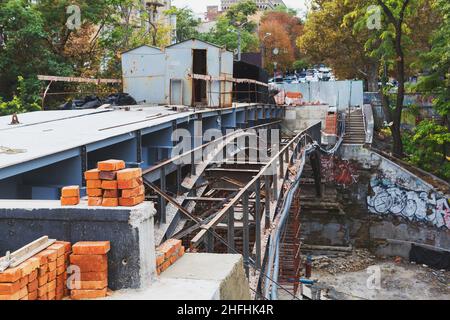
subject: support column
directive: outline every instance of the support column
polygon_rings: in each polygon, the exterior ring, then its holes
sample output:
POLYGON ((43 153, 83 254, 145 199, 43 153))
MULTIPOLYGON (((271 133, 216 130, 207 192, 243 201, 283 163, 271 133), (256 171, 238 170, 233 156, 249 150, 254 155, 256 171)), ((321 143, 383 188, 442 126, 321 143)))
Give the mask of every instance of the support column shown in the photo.
POLYGON ((243 213, 243 250, 244 266, 246 273, 248 279, 249 276, 249 224, 249 220, 248 199, 248 191, 245 191, 242 199, 243 213))
MULTIPOLYGON (((167 223, 166 222, 166 207, 167 203, 165 198, 161 196, 160 197, 159 201, 160 205, 160 222, 163 224, 167 223)), ((160 188, 162 192, 166 192, 166 171, 164 166, 162 166, 160 172, 160 188)))
POLYGON ((261 205, 261 193, 260 195, 261 187, 261 183, 259 178, 258 178, 255 183, 255 235, 256 257, 256 264, 257 268, 261 268, 261 209, 260 211, 261 205))

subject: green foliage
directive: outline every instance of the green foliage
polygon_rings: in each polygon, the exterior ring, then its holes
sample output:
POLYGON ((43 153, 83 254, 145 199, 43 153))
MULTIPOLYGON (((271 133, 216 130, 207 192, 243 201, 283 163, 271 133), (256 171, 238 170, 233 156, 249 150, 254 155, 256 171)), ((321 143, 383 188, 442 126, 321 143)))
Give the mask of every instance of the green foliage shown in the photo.
POLYGON ((293 69, 298 70, 306 69, 310 66, 309 65, 305 60, 296 60, 293 64, 293 69))
POLYGON ((198 37, 199 33, 196 29, 200 24, 200 21, 195 17, 194 13, 191 9, 187 8, 179 8, 173 7, 165 13, 168 15, 176 15, 177 19, 177 25, 176 29, 177 37, 177 42, 180 42, 189 39, 198 37))
POLYGON ((297 16, 298 12, 298 10, 291 8, 289 8, 284 5, 279 5, 272 11, 286 13, 292 16, 297 16))
POLYGON ((249 23, 249 17, 253 15, 257 12, 257 7, 255 2, 251 0, 246 0, 233 5, 230 7, 226 14, 226 18, 229 20, 232 25, 236 26, 243 25, 245 22, 249 25, 247 30, 251 30, 255 28, 255 23, 249 23))
POLYGON ((34 96, 29 94, 27 87, 23 78, 24 77, 18 77, 18 83, 19 85, 17 89, 18 95, 14 95, 12 100, 3 102, 0 98, 0 116, 9 115, 15 113, 20 113, 40 110, 41 109, 37 102, 39 98, 38 96, 34 96))
MULTIPOLYGON (((227 49, 232 50, 237 49, 238 45, 238 27, 244 23, 246 23, 248 18, 245 14, 251 14, 257 11, 252 9, 254 7, 249 5, 250 2, 254 5, 252 1, 248 2, 241 2, 233 6, 226 14, 219 17, 216 25, 210 32, 201 34, 199 35, 199 39, 213 43, 220 46, 225 46, 227 49), (242 7, 242 9, 237 9, 242 7)), ((255 23, 250 22, 244 25, 241 30, 242 44, 242 52, 249 52, 258 50, 259 44, 259 40, 255 31, 256 27, 255 23)))
POLYGON ((432 47, 430 51, 426 52, 421 55, 422 60, 421 67, 426 70, 429 70, 429 74, 421 78, 417 88, 420 91, 425 92, 431 95, 435 98, 433 102, 437 111, 440 115, 448 120, 450 112, 450 2, 446 0, 437 0, 435 6, 442 15, 442 22, 439 28, 434 33, 431 41, 432 47))
POLYGON ((450 143, 450 134, 447 127, 438 124, 432 120, 424 120, 414 130, 412 133, 404 133, 403 137, 403 141, 406 153, 408 154, 407 160, 413 164, 447 180, 450 180, 450 162, 447 157, 446 152, 446 145, 450 143))

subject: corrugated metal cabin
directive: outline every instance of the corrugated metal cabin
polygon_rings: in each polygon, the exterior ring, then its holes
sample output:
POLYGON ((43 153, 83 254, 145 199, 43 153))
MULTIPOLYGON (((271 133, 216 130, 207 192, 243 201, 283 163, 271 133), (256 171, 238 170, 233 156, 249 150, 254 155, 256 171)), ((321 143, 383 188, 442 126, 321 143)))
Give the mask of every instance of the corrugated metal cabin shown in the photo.
POLYGON ((233 78, 233 53, 219 46, 195 39, 191 39, 169 46, 163 51, 157 48, 143 46, 122 54, 122 60, 124 91, 130 94, 138 101, 159 105, 163 104, 210 107, 232 107, 233 82, 222 80, 233 78), (212 80, 196 79, 192 78, 193 74, 210 77, 212 80))

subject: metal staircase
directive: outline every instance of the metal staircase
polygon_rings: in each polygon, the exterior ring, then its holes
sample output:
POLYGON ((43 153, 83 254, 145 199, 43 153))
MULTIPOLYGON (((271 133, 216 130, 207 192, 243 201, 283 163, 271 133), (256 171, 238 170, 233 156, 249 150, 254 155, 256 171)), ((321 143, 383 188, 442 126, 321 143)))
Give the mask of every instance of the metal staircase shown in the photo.
POLYGON ((366 136, 365 125, 363 114, 361 108, 351 112, 347 115, 346 124, 346 131, 343 143, 345 144, 364 145, 366 140, 366 136))

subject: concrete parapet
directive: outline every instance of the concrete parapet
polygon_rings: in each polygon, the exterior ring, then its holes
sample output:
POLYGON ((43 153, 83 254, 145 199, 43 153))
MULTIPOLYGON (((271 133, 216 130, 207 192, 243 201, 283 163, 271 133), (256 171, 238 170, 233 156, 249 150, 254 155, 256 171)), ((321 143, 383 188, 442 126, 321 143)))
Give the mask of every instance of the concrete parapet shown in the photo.
POLYGON ((7 251, 13 251, 45 235, 51 238, 75 243, 79 241, 100 241, 107 240, 111 242, 111 250, 108 255, 109 287, 113 290, 130 288, 135 289, 148 287, 155 276, 155 251, 153 218, 156 212, 153 202, 146 202, 133 208, 123 207, 112 208, 90 207, 85 203, 72 207, 61 207, 58 201, 39 201, 1 200, 0 205, 0 256, 7 251))

